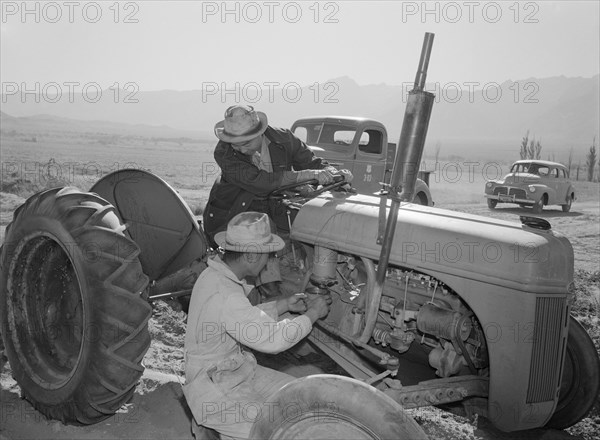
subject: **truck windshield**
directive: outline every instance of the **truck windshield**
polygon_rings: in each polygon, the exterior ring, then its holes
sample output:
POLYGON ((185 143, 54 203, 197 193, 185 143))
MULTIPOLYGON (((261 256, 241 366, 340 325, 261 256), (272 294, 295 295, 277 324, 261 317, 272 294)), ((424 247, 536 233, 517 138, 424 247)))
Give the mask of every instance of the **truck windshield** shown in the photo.
MULTIPOLYGON (((329 146, 333 145, 342 146, 351 146, 356 135, 356 127, 339 124, 318 122, 320 123, 306 123, 295 127, 294 134, 309 145, 318 146, 329 146)), ((368 135, 365 132, 359 141, 359 144, 368 143, 368 135), (365 139, 361 139, 364 135, 365 139)))

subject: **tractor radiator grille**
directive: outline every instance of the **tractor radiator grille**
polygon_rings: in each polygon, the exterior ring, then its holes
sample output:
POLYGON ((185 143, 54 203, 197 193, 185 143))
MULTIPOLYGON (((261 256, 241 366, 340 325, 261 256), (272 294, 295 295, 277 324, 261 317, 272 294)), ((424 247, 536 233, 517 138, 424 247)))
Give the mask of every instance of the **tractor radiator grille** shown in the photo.
POLYGON ((532 360, 529 377, 529 385, 527 395, 527 403, 535 403, 553 400, 557 389, 563 348, 562 332, 567 323, 567 313, 566 298, 537 297, 536 302, 536 313, 533 334, 532 360))

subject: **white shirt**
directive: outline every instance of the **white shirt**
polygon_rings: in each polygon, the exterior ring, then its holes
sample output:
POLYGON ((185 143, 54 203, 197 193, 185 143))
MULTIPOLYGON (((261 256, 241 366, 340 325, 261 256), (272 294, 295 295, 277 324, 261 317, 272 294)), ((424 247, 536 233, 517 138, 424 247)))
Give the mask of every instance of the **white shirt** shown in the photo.
POLYGON ((191 297, 184 345, 186 358, 186 377, 195 376, 198 371, 241 351, 241 345, 266 353, 276 353, 289 349, 309 334, 312 329, 312 322, 307 316, 301 315, 294 318, 278 320, 278 314, 275 301, 252 307, 247 296, 254 287, 240 280, 220 258, 216 257, 208 262, 208 268, 203 271, 194 286, 191 297))

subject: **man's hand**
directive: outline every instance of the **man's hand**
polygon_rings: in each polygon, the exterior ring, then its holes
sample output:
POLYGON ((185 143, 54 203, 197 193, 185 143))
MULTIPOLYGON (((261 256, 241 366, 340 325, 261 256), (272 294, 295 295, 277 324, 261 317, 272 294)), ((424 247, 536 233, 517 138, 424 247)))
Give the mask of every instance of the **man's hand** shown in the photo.
POLYGON ((334 176, 330 171, 326 170, 314 170, 318 172, 317 177, 317 179, 321 185, 326 185, 334 182, 334 176))
POLYGON ((308 308, 310 308, 312 303, 314 302, 320 298, 325 300, 326 304, 329 305, 332 303, 332 298, 330 294, 326 293, 327 294, 309 295, 311 296, 306 299, 308 308))
POLYGON ((296 181, 299 182, 305 181, 313 179, 317 180, 319 184, 324 185, 331 183, 333 183, 334 179, 333 174, 327 169, 317 169, 313 170, 304 170, 297 172, 297 177, 296 181))
POLYGON ((302 313, 307 310, 306 300, 307 296, 303 293, 297 293, 287 298, 287 302, 288 311, 293 312, 302 313))
POLYGON ((329 166, 325 168, 325 169, 334 175, 340 175, 344 177, 344 181, 347 183, 351 183, 353 179, 353 175, 352 175, 351 171, 350 171, 346 169, 341 169, 339 170, 332 166, 329 166))
POLYGON ((325 317, 329 312, 329 305, 332 301, 330 295, 318 295, 308 300, 308 309, 305 314, 307 316, 310 318, 312 323, 316 322, 317 320, 325 317))
POLYGON ((353 179, 353 175, 349 170, 345 169, 342 169, 338 171, 338 174, 344 176, 344 181, 348 183, 351 183, 353 179))

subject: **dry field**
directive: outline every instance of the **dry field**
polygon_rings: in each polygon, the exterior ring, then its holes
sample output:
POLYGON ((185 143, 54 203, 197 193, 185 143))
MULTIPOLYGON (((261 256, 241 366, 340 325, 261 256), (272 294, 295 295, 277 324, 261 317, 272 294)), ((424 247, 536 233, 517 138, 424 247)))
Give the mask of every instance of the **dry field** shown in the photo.
MULTIPOLYGON (((71 185, 87 190, 103 175, 122 168, 143 168, 156 173, 176 188, 195 213, 200 213, 217 172, 212 156, 214 144, 188 139, 160 139, 92 134, 49 133, 36 137, 36 142, 20 137, 1 138, 2 179, 0 190, 0 241, 4 240, 4 229, 12 219, 13 210, 28 196, 44 188, 71 185)), ((147 369, 132 402, 117 415, 97 425, 85 427, 65 426, 58 422, 46 420, 27 403, 18 398, 18 387, 11 378, 9 367, 0 353, 1 388, 0 393, 0 440, 27 438, 96 439, 121 438, 155 438, 192 439, 189 429, 189 414, 179 384, 183 367, 182 349, 186 315, 176 310, 176 304, 158 302, 150 323, 150 329, 153 341, 144 361, 147 369)), ((575 182, 578 198, 569 214, 562 213, 559 206, 547 208, 540 216, 550 221, 553 229, 567 236, 574 246, 577 290, 577 300, 572 311, 588 329, 600 352, 600 187, 598 183, 575 182)), ((461 160, 439 164, 429 184, 437 207, 515 221, 527 211, 507 205, 490 212, 482 195, 485 177, 495 177, 499 170, 506 170, 507 163, 474 163, 461 160)), ((461 417, 431 407, 411 412, 432 439, 551 439, 600 439, 600 403, 589 417, 567 431, 536 430, 524 433, 505 434, 497 431, 484 419, 461 417)), ((311 363, 302 363, 292 354, 285 354, 277 359, 264 359, 295 375, 305 375, 314 372, 337 372, 336 367, 327 358, 311 359, 311 363)))

